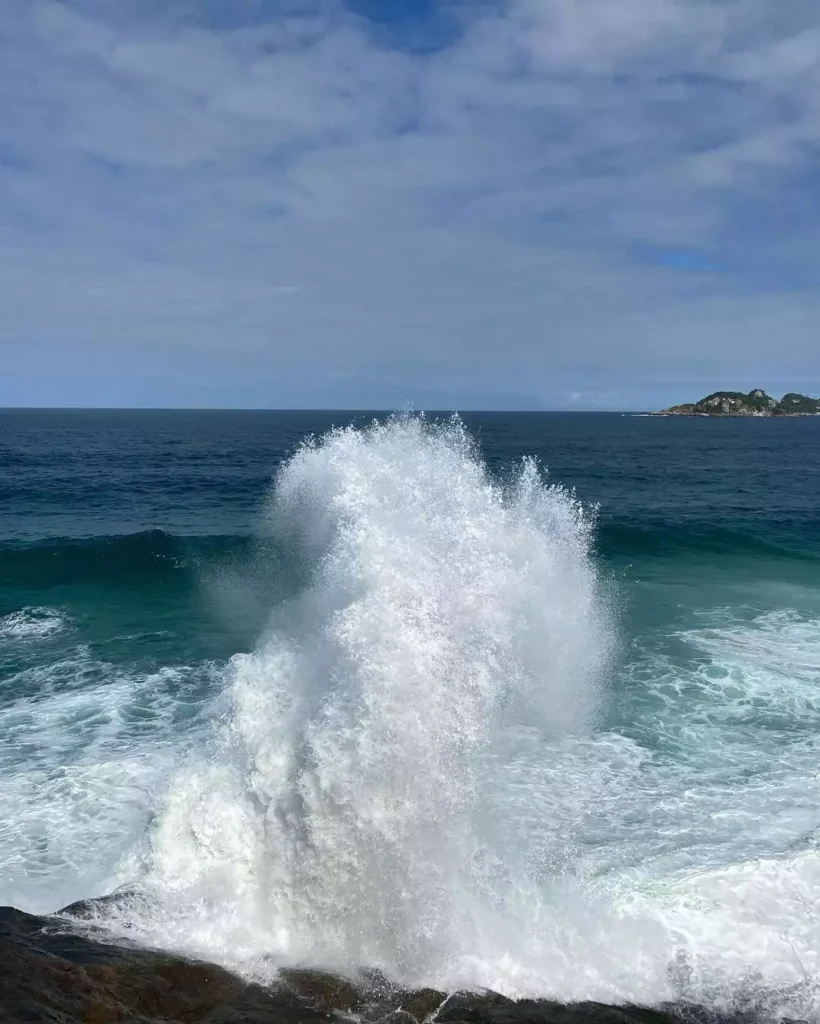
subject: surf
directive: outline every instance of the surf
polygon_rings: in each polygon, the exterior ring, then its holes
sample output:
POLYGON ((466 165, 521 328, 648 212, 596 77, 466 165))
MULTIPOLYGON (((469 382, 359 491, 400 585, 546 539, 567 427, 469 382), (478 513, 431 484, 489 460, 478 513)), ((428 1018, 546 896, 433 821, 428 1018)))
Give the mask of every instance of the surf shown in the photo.
MULTIPOLYGON (((296 595, 275 609, 256 651, 232 659, 223 718, 214 728, 214 750, 188 763, 170 784, 144 859, 144 884, 173 903, 180 932, 163 940, 192 942, 211 956, 272 955, 283 961, 377 967, 392 977, 419 979, 472 954, 509 879, 496 881, 481 778, 489 757, 509 733, 524 727, 546 737, 584 734, 598 714, 601 680, 613 647, 613 629, 590 552, 593 520, 571 493, 549 483, 534 460, 524 460, 504 483, 491 479, 461 422, 434 423, 412 415, 358 429, 341 429, 304 444, 279 472, 267 509, 267 531, 299 558, 306 583, 296 595)), ((139 926, 161 932, 156 920, 139 926)))
POLYGON ((272 575, 291 572, 255 648, 228 661, 207 728, 199 729, 154 806, 151 826, 114 872, 125 888, 96 908, 93 924, 146 945, 181 951, 267 981, 288 965, 326 968, 346 975, 373 968, 400 985, 494 989, 508 995, 658 1004, 671 1000, 718 1006, 785 1008, 792 1017, 815 1015, 818 927, 810 906, 816 878, 813 822, 816 620, 721 612, 709 605, 688 612, 680 625, 647 626, 626 651, 621 644, 619 592, 597 562, 595 516, 529 458, 492 476, 462 423, 407 416, 310 439, 279 469, 266 506, 264 540, 288 558, 263 563, 272 575))

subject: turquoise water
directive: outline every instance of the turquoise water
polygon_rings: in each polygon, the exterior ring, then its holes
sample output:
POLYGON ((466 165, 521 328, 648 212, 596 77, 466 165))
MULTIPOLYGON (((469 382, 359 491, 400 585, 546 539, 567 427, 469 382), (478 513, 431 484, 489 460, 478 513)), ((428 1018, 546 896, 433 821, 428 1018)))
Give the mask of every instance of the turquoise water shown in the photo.
POLYGON ((667 420, 613 415, 467 414, 462 425, 328 413, 76 412, 0 412, 0 900, 39 913, 122 887, 98 922, 118 935, 211 957, 250 974, 265 974, 281 963, 368 964, 408 982, 487 985, 509 992, 656 1002, 670 998, 766 1007, 816 1018, 819 950, 820 670, 820 421, 667 420))

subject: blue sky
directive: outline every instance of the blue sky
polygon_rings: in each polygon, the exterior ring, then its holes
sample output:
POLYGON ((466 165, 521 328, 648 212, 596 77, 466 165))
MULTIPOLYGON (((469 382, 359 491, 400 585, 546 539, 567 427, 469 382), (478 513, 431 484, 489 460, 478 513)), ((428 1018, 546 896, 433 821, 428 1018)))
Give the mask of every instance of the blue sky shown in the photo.
POLYGON ((820 6, 812 0, 460 0, 318 0, 3 0, 0 17, 0 405, 302 407, 649 408, 723 388, 820 391, 820 6))

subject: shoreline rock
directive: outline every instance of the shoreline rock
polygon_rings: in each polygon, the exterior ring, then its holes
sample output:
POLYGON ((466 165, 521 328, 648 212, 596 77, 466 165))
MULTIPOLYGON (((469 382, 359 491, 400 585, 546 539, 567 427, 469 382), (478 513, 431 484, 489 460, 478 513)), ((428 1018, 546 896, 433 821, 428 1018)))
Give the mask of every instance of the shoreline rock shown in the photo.
POLYGON ((274 988, 251 983, 218 966, 131 945, 117 945, 71 930, 66 918, 35 917, 13 908, 0 908, 0 1019, 11 1024, 119 1024, 307 1024, 356 1020, 365 1024, 621 1024, 770 1024, 772 1019, 746 1012, 722 1015, 702 1007, 685 1004, 655 1008, 609 1005, 592 1002, 563 1004, 549 1000, 512 1000, 493 992, 447 994, 429 989, 408 991, 389 984, 375 972, 363 973, 357 982, 312 969, 283 969, 274 988))

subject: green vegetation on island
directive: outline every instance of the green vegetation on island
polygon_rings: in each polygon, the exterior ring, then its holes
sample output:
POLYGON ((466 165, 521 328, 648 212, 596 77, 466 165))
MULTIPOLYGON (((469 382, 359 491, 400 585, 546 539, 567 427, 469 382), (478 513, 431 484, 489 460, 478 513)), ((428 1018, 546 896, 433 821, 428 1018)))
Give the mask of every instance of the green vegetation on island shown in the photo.
POLYGON ((820 415, 820 399, 796 393, 788 393, 779 401, 773 398, 760 388, 747 393, 728 391, 719 391, 711 394, 695 403, 676 405, 654 414, 661 416, 701 416, 722 417, 733 416, 746 417, 807 416, 820 415))

